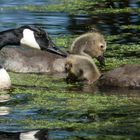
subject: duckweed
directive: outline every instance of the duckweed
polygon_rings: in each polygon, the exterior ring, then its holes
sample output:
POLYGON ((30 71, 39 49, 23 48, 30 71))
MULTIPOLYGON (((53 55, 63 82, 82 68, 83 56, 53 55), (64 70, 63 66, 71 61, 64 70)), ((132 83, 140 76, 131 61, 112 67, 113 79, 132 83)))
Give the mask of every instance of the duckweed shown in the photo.
MULTIPOLYGON (((139 95, 135 94, 130 96, 122 91, 113 90, 111 95, 107 92, 104 91, 92 90, 88 92, 82 90, 86 87, 81 87, 81 85, 74 85, 66 84, 63 77, 56 77, 52 75, 42 74, 25 74, 9 72, 12 82, 12 89, 8 93, 11 97, 10 101, 4 103, 0 103, 1 105, 9 107, 11 109, 9 115, 0 117, 0 126, 16 126, 17 128, 21 127, 23 129, 39 129, 43 128, 52 129, 59 129, 70 130, 74 132, 68 140, 72 140, 87 139, 91 140, 95 139, 102 140, 115 139, 122 140, 134 138, 139 139, 140 131, 140 104, 139 95)), ((112 14, 114 15, 124 13, 135 13, 139 14, 140 10, 139 8, 132 8, 128 7, 120 8, 113 8, 111 5, 106 8, 108 0, 100 0, 96 1, 88 0, 69 0, 71 1, 61 0, 60 4, 40 5, 27 5, 7 7, 0 7, 0 10, 20 10, 31 11, 60 12, 66 12, 75 15, 81 14, 96 15, 105 14, 107 15, 112 14)), ((100 70, 107 71, 124 64, 140 64, 140 43, 138 38, 136 42, 127 42, 124 43, 118 42, 122 39, 130 38, 134 35, 130 32, 126 32, 118 35, 105 35, 108 47, 105 54, 106 58, 106 66, 100 70)), ((54 37, 53 39, 58 46, 64 46, 64 49, 68 50, 72 42, 77 35, 64 36, 54 37)), ((139 30, 139 26, 127 25, 120 25, 121 30, 139 30)), ((96 59, 95 60, 94 60, 99 67, 99 65, 96 59)), ((126 91, 129 92, 134 92, 130 91, 126 91)))

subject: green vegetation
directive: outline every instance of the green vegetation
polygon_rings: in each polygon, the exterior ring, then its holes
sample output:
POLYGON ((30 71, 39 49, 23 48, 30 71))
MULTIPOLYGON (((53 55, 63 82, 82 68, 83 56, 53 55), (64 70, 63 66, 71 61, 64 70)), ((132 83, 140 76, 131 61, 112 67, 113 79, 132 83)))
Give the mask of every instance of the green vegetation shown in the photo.
MULTIPOLYGON (((131 13, 135 12, 140 13, 140 9, 138 8, 131 8, 126 6, 125 8, 113 8, 109 1, 107 0, 100 0, 96 1, 88 0, 87 1, 83 0, 72 0, 68 1, 66 0, 62 0, 58 2, 58 0, 55 0, 54 3, 54 4, 39 5, 24 5, 20 6, 4 7, 0 7, 1 10, 19 10, 34 11, 38 11, 55 12, 66 12, 72 14, 106 14, 116 14, 127 13, 131 13), (107 6, 108 4, 108 8, 107 6)), ((114 0, 110 2, 117 1, 115 0, 114 0)), ((122 2, 120 0, 118 1, 122 2)))
MULTIPOLYGON (((120 44, 116 43, 117 41, 122 39, 123 38, 127 38, 127 37, 132 35, 128 33, 126 34, 115 35, 109 36, 111 35, 105 36, 107 42, 107 46, 108 46, 106 53, 105 51, 106 63, 106 67, 102 69, 105 70, 109 70, 119 66, 123 64, 140 64, 140 44, 135 43, 135 41, 132 45, 132 43, 128 44, 120 44)), ((70 45, 76 36, 65 36, 63 37, 55 38, 54 40, 59 46, 63 46, 68 50, 70 46, 70 45)), ((96 59, 95 60, 94 60, 98 66, 99 65, 96 59)))
POLYGON ((63 129, 67 131, 71 131, 75 133, 67 138, 75 139, 77 135, 86 138, 91 139, 101 136, 106 136, 106 139, 115 137, 116 139, 130 137, 137 135, 139 135, 140 123, 139 117, 140 115, 140 108, 139 110, 140 101, 137 96, 126 96, 123 92, 119 95, 115 95, 115 94, 107 96, 103 90, 102 92, 98 91, 89 93, 78 91, 69 90, 76 85, 66 85, 62 78, 57 78, 53 76, 48 76, 43 74, 39 75, 33 74, 26 74, 14 73, 10 72, 11 79, 13 83, 13 87, 10 92, 11 100, 5 105, 10 107, 10 112, 16 113, 17 117, 23 114, 22 119, 11 118, 11 119, 1 117, 0 121, 7 124, 11 124, 15 123, 20 126, 24 129, 38 129, 47 128, 52 130, 55 129, 63 129), (18 97, 20 94, 21 98, 18 97), (112 136, 115 134, 117 136, 112 136))
POLYGON ((138 25, 124 25, 120 27, 123 29, 135 29, 140 30, 140 26, 138 25))
MULTIPOLYGON (((25 129, 38 129, 42 128, 72 130, 70 131, 75 133, 66 139, 69 140, 80 140, 80 135, 83 139, 87 139, 91 140, 95 139, 102 140, 108 140, 113 139, 124 140, 139 137, 140 133, 140 102, 139 95, 135 94, 134 90, 127 90, 125 95, 124 90, 114 90, 110 93, 111 89, 109 89, 109 92, 95 90, 95 87, 89 87, 78 85, 67 85, 62 77, 49 76, 44 74, 25 74, 9 72, 12 81, 13 87, 8 93, 11 97, 10 101, 3 105, 10 107, 12 113, 17 115, 17 118, 0 117, 0 123, 7 124, 16 124, 20 126, 25 129), (84 90, 88 88, 92 90, 84 90), (131 94, 129 97, 129 93, 131 94)), ((36 11, 59 12, 66 12, 70 14, 91 14, 89 15, 98 14, 107 14, 107 16, 110 14, 118 14, 135 12, 140 13, 140 9, 135 7, 135 9, 128 7, 121 9, 110 7, 112 6, 106 8, 107 2, 106 0, 100 0, 96 1, 88 0, 69 0, 67 3, 67 0, 61 0, 61 4, 42 5, 44 6, 29 5, 6 7, 0 7, 1 10, 17 10, 36 11)), ((116 43, 123 38, 130 38, 134 35, 130 32, 117 35, 105 35, 106 40, 108 48, 105 54, 106 58, 106 67, 102 69, 106 71, 127 63, 140 64, 140 42, 123 44, 116 43)), ((59 46, 64 46, 68 50, 73 40, 76 36, 60 36, 56 38, 53 38, 55 42, 59 46)), ((139 26, 127 25, 121 25, 120 28, 130 30, 139 30, 140 28, 139 26)), ((95 59, 95 61, 98 66, 98 62, 95 59)))

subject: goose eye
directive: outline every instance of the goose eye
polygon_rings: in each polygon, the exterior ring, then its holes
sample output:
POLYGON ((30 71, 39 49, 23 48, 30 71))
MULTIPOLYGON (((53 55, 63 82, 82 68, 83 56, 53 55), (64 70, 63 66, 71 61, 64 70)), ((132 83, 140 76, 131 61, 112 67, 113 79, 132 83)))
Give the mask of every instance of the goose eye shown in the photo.
POLYGON ((42 37, 42 34, 39 32, 37 32, 35 33, 36 37, 42 37))

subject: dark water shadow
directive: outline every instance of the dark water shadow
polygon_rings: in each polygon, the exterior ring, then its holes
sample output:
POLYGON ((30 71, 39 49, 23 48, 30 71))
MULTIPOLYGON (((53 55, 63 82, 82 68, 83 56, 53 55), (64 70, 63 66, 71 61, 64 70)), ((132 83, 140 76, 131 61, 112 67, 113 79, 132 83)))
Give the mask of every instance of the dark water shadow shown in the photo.
POLYGON ((85 84, 73 84, 73 85, 66 87, 66 90, 69 92, 75 92, 81 94, 91 94, 95 95, 96 94, 109 96, 113 95, 117 96, 121 96, 136 97, 140 97, 140 90, 139 88, 137 89, 138 88, 134 89, 127 88, 111 87, 102 87, 102 88, 97 86, 96 84, 89 85, 85 84))
POLYGON ((110 87, 103 87, 105 88, 101 88, 97 89, 99 90, 101 95, 109 95, 107 96, 113 95, 120 96, 135 97, 140 97, 140 89, 134 89, 124 88, 110 87))
POLYGON ((36 89, 36 90, 40 89, 45 90, 49 90, 49 88, 45 86, 43 88, 43 86, 29 85, 25 85, 13 84, 12 87, 13 91, 15 88, 26 89, 36 89))
POLYGON ((67 87, 66 86, 66 91, 71 92, 76 92, 78 95, 78 93, 81 94, 88 94, 86 93, 91 94, 96 94, 97 90, 98 92, 98 87, 95 85, 89 85, 77 84, 73 85, 75 84, 72 85, 67 87))

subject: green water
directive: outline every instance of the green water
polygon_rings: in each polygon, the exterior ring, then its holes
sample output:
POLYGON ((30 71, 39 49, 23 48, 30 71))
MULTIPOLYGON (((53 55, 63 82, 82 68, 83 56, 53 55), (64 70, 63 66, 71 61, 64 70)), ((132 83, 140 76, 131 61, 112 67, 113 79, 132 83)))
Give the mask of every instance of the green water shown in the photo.
MULTIPOLYGON (((25 74, 9 72, 12 82, 12 87, 10 91, 1 92, 0 101, 0 133, 1 140, 5 136, 4 132, 11 133, 13 137, 18 133, 27 131, 38 130, 43 130, 48 136, 48 140, 91 140, 95 139, 102 140, 109 140, 116 139, 121 140, 140 139, 140 94, 139 90, 119 89, 99 89, 95 86, 67 85, 64 79, 64 75, 31 74, 25 74)), ((61 3, 42 0, 38 1, 34 0, 30 0, 28 4, 26 1, 18 1, 8 0, 7 2, 3 1, 0 2, 1 18, 0 29, 3 30, 16 27, 25 24, 33 24, 41 26, 47 31, 58 46, 63 46, 68 49, 74 38, 80 34, 91 29, 93 27, 98 28, 105 36, 108 48, 105 54, 106 60, 106 66, 99 69, 103 72, 113 69, 122 64, 140 64, 139 17, 139 1, 128 0, 124 2, 118 1, 106 1, 102 0, 96 1, 88 1, 78 0, 69 2, 62 0, 61 3)), ((98 67, 99 63, 95 60, 98 67)), ((11 140, 11 134, 10 136, 8 140, 11 140)))
MULTIPOLYGON (((7 97, 7 101, 1 102, 1 106, 6 107, 7 114, 1 115, 0 120, 1 124, 0 131, 17 132, 37 129, 38 130, 43 129, 47 129, 49 138, 57 139, 58 135, 62 136, 58 139, 96 139, 116 139, 137 138, 140 134, 140 118, 140 106, 139 91, 135 90, 114 90, 116 89, 102 90, 102 91, 93 86, 86 86, 82 87, 79 85, 68 85, 66 84, 62 75, 56 77, 52 76, 31 74, 23 74, 13 73, 9 72, 11 77, 13 85, 11 90, 6 93, 2 93, 7 97)), ((0 111, 1 113, 4 111, 0 111)))

